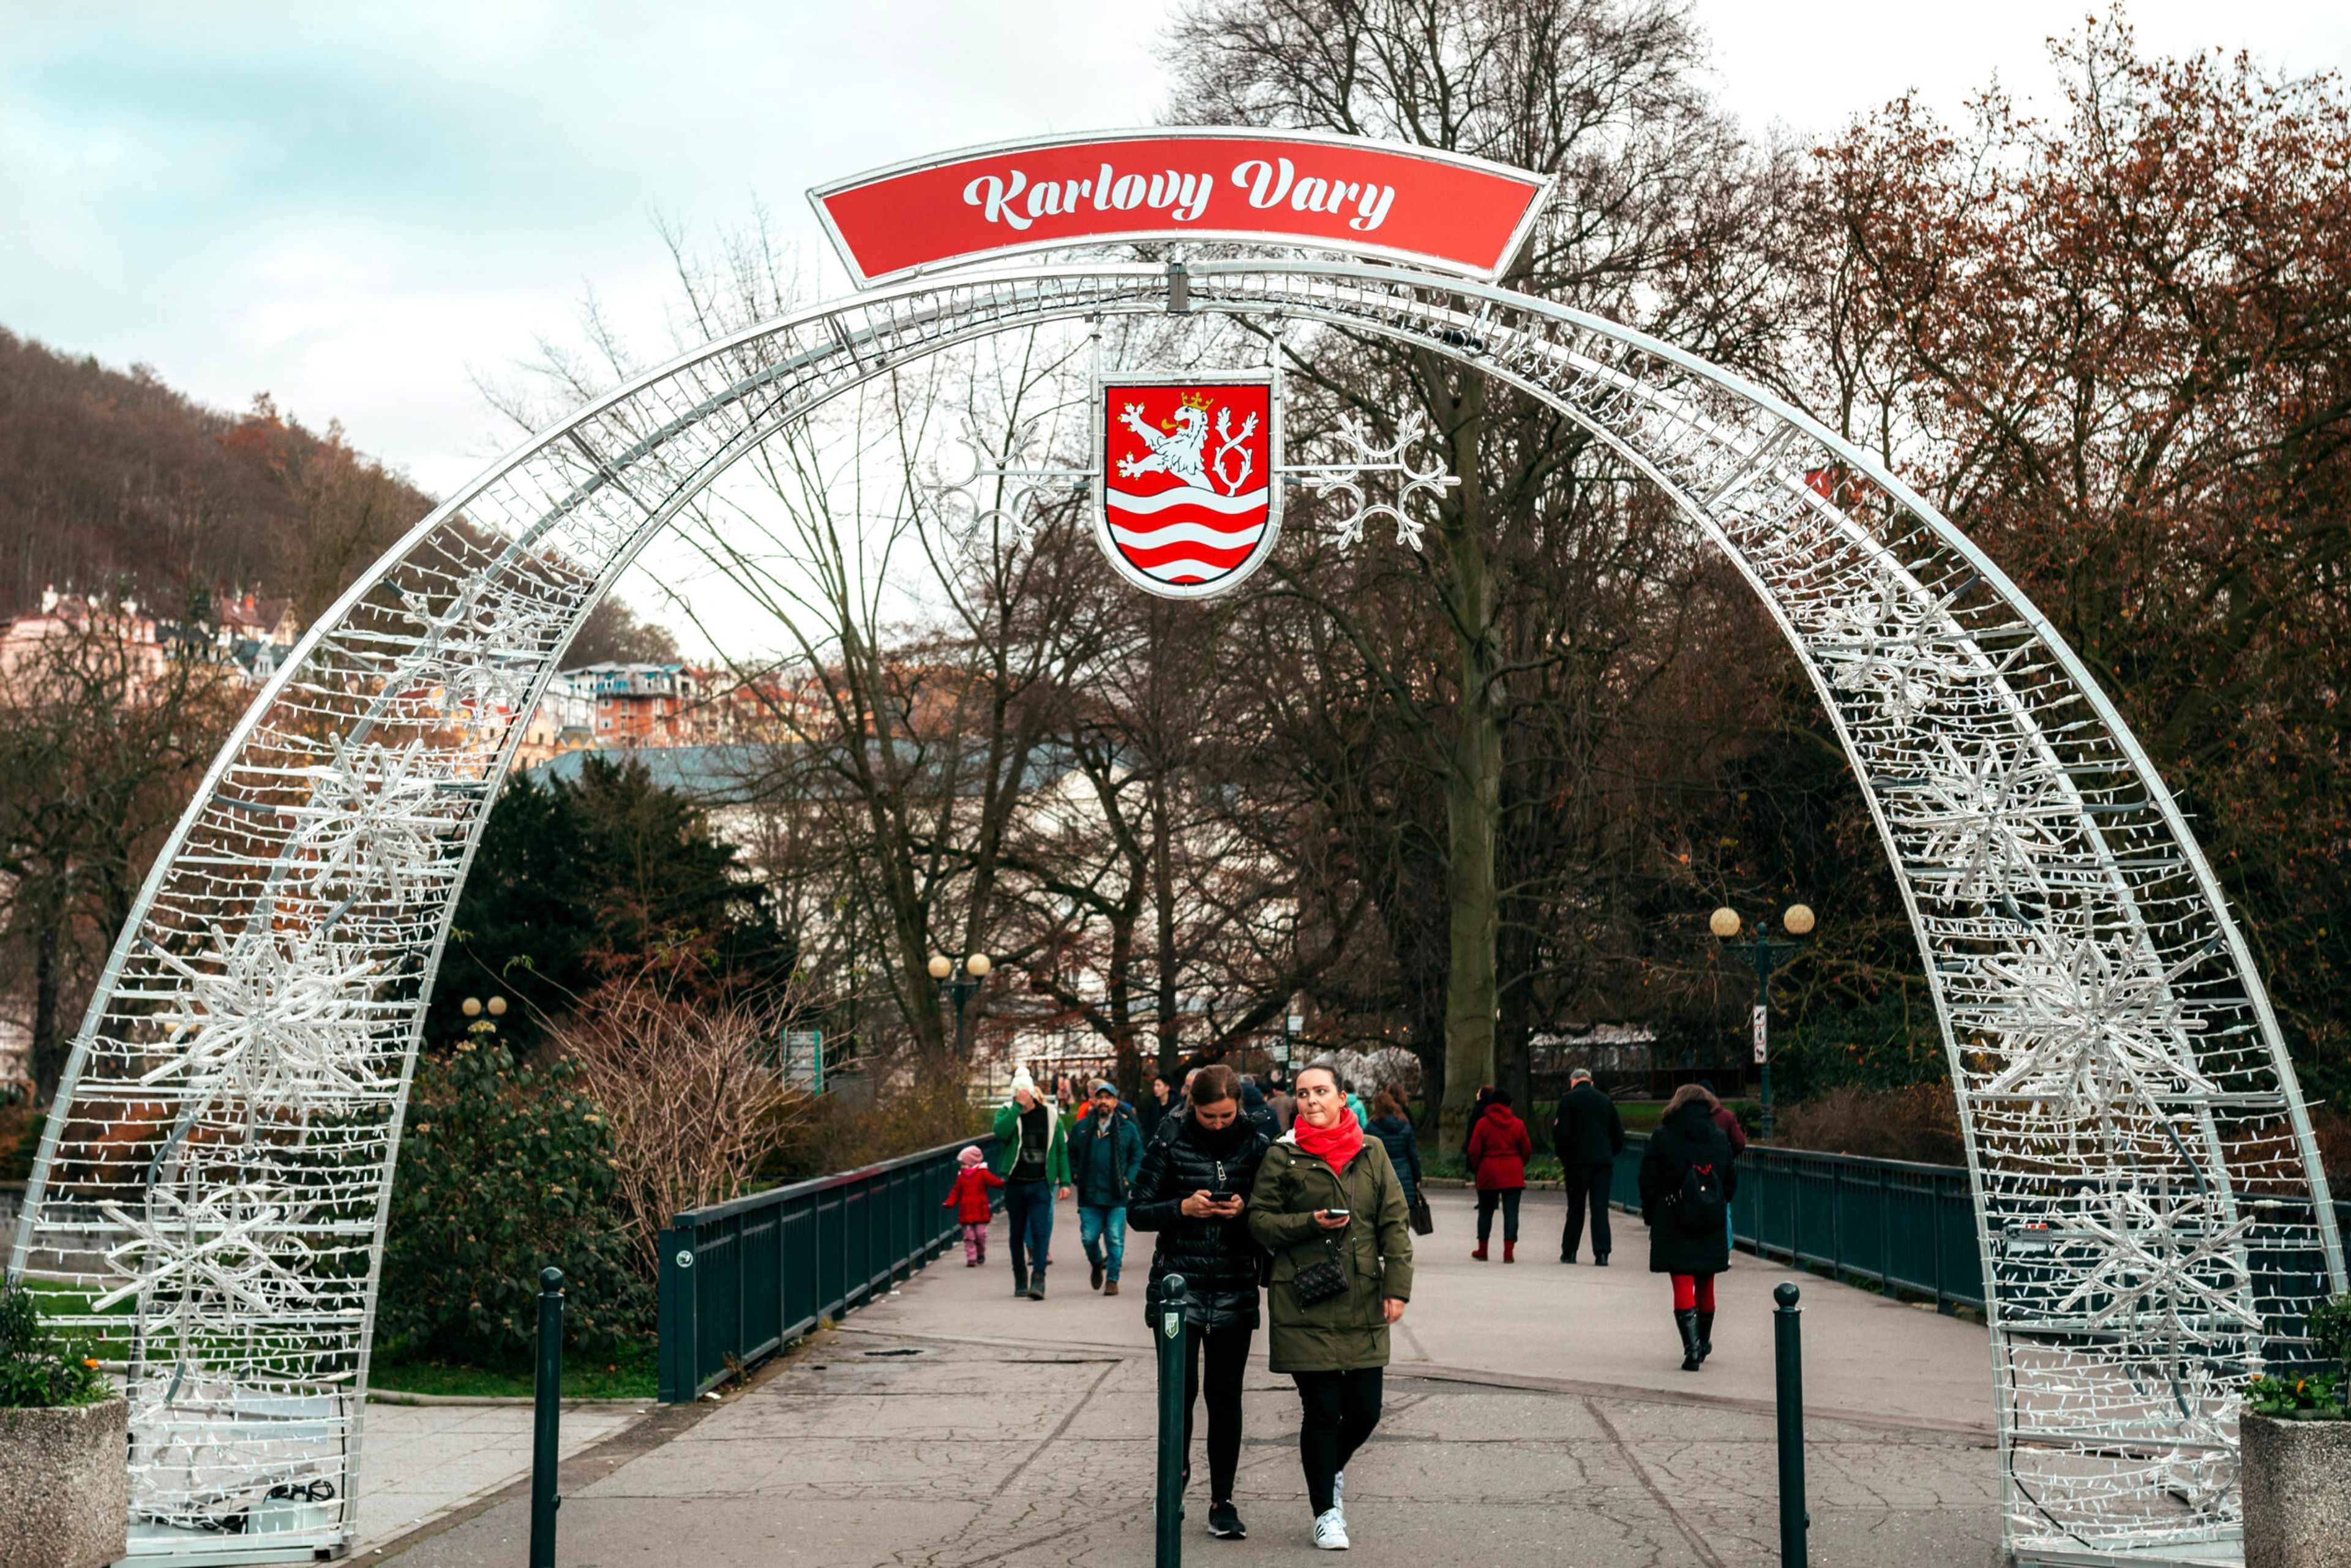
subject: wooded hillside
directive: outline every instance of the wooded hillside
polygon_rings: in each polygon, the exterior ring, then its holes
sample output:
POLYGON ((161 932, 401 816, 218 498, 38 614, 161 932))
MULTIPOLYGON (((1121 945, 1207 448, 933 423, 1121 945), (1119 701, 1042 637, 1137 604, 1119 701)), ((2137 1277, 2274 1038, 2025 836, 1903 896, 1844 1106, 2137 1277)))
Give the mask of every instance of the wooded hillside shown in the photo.
POLYGON ((177 600, 186 589, 248 589, 265 597, 290 597, 306 625, 363 566, 431 508, 434 499, 348 444, 338 422, 318 434, 280 413, 264 392, 241 417, 205 407, 162 383, 147 366, 115 371, 89 357, 75 359, 0 329, 0 615, 37 607, 43 589, 126 583, 150 601, 177 600))

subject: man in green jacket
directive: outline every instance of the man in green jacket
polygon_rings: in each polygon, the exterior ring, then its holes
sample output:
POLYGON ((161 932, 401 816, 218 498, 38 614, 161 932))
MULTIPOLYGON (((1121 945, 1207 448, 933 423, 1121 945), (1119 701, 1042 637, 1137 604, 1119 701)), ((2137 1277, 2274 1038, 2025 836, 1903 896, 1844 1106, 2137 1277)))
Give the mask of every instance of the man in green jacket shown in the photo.
POLYGON ((1054 1105, 1039 1092, 1032 1078, 1024 1069, 1013 1079, 1011 1101, 999 1109, 993 1126, 997 1140, 996 1172, 1006 1180, 1006 1208, 1016 1295, 1042 1301, 1057 1186, 1060 1197, 1069 1197, 1071 1175, 1066 1131, 1054 1105))

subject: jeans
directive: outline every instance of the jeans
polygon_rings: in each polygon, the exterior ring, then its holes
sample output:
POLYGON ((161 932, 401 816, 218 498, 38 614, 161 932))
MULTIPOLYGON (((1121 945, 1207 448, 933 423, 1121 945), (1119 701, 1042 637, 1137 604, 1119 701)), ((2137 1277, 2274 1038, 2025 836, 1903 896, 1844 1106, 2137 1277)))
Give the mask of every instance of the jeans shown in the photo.
POLYGON ((1503 1214, 1505 1243, 1513 1245, 1518 1239, 1522 1187, 1490 1191, 1480 1191, 1478 1195, 1478 1238, 1481 1247, 1487 1242, 1490 1233, 1494 1210, 1499 1203, 1503 1214))
POLYGON ((1079 1208, 1081 1246, 1090 1263, 1103 1268, 1107 1282, 1116 1283, 1121 1276, 1126 1225, 1126 1209, 1123 1205, 1109 1206, 1080 1204, 1079 1208))
POLYGON ((1242 1394, 1249 1354, 1255 1329, 1250 1326, 1206 1329, 1195 1324, 1187 1327, 1185 1435, 1186 1465, 1194 1429, 1193 1409, 1205 1384, 1207 1415, 1207 1446, 1212 1502, 1228 1501, 1232 1498, 1242 1437, 1242 1394))
POLYGON ((1589 1208, 1592 1246, 1594 1257, 1605 1257, 1613 1250, 1609 1197, 1614 1175, 1614 1165, 1579 1164, 1563 1168, 1567 1200, 1567 1216, 1562 1241, 1562 1255, 1573 1259, 1577 1252, 1589 1208))
POLYGON ((1015 1289, 1028 1289, 1032 1272, 1040 1288, 1046 1271, 1054 1211, 1054 1189, 1050 1181, 1014 1181, 1006 1185, 1006 1210, 1015 1289))
POLYGON ((1369 1437, 1381 1416, 1383 1368, 1374 1367, 1356 1370, 1293 1373, 1303 1406, 1300 1445, 1312 1512, 1318 1516, 1333 1507, 1333 1479, 1369 1437))

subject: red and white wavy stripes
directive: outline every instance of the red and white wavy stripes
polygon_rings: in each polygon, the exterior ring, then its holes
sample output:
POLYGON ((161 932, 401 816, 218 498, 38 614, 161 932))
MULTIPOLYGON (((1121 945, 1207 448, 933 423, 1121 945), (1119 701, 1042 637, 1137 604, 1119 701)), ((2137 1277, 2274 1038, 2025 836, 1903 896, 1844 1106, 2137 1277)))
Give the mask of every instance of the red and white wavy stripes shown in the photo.
POLYGON ((1204 582, 1224 575, 1247 559, 1263 536, 1268 519, 1268 488, 1228 497, 1206 488, 1188 486, 1147 496, 1126 495, 1112 487, 1106 494, 1110 531, 1120 552, 1129 562, 1158 581, 1204 582))

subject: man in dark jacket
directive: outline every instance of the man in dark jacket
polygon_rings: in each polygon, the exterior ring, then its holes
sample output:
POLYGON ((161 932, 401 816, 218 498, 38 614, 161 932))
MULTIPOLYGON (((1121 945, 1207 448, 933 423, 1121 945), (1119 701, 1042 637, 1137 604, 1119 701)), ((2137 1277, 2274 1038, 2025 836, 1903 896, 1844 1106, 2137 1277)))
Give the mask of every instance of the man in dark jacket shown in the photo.
POLYGON ((1578 1068, 1572 1073, 1570 1092, 1559 1102, 1552 1129, 1552 1146, 1561 1162, 1567 1199, 1567 1216, 1562 1239, 1561 1261, 1574 1264, 1588 1207, 1594 1263, 1607 1267, 1612 1248, 1609 1200, 1615 1161, 1625 1147, 1624 1124, 1612 1099, 1595 1086, 1588 1070, 1578 1068))
POLYGON ((1105 1082, 1095 1084, 1090 1109, 1070 1138, 1071 1161, 1079 1207, 1081 1244, 1090 1264, 1092 1287, 1112 1296, 1119 1293, 1129 1196, 1144 1155, 1144 1142, 1134 1113, 1120 1103, 1114 1085, 1105 1082))

